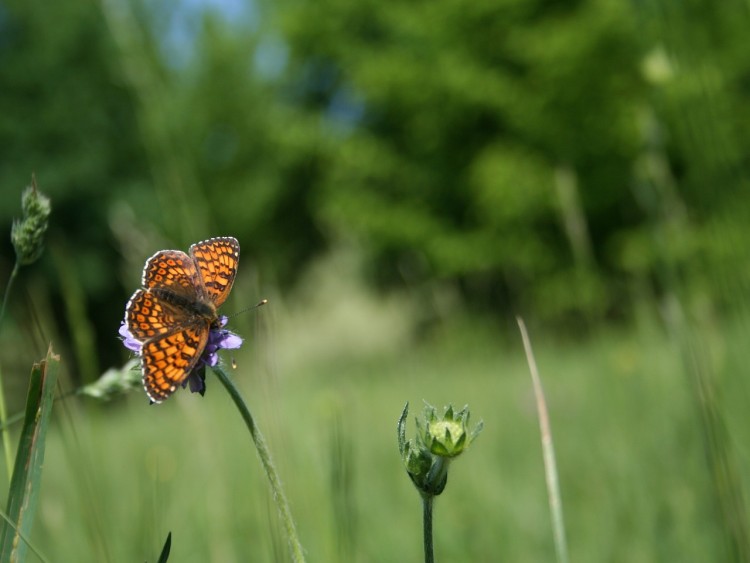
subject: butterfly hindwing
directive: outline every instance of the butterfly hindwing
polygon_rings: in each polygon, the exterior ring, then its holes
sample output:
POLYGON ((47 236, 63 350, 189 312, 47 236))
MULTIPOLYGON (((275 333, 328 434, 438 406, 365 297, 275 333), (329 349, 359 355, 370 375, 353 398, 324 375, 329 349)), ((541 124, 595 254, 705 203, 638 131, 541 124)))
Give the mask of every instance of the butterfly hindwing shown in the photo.
POLYGON ((185 380, 197 363, 207 343, 209 332, 208 320, 185 326, 174 332, 161 335, 144 343, 141 354, 142 358, 143 380, 144 387, 150 399, 155 403, 161 402, 170 396, 185 380))

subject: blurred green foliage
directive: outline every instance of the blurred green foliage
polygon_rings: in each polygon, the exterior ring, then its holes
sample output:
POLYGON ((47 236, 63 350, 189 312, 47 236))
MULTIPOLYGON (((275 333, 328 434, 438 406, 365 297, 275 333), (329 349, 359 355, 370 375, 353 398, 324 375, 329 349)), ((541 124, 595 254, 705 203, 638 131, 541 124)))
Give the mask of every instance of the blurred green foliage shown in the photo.
MULTIPOLYGON (((139 283, 144 260, 160 248, 183 248, 208 236, 235 235, 242 245, 242 264, 229 307, 243 308, 272 293, 294 296, 296 308, 267 307, 282 328, 255 335, 237 358, 265 422, 311 560, 393 560, 419 557, 419 503, 398 461, 392 423, 406 400, 467 403, 488 424, 471 466, 457 466, 451 509, 436 509, 437 552, 448 561, 536 561, 553 556, 535 419, 517 339, 511 354, 485 326, 520 311, 534 325, 566 326, 565 336, 612 319, 634 321, 626 331, 597 330, 585 349, 544 342, 537 349, 550 403, 573 560, 738 560, 747 542, 742 498, 748 467, 741 445, 747 441, 746 329, 717 322, 723 306, 746 322, 750 278, 748 181, 750 60, 747 1, 591 0, 435 0, 424 2, 318 0, 145 2, 141 0, 46 3, 0 0, 0 239, 0 284, 16 259, 8 236, 32 172, 53 206, 43 257, 20 273, 2 329, 2 373, 17 375, 54 340, 63 360, 65 388, 88 382, 126 357, 116 335, 126 300, 139 283), (416 343, 411 331, 442 315, 460 326, 425 331, 416 343), (361 292, 360 277, 381 294, 361 292), (668 335, 653 327, 659 312, 668 335)), ((265 489, 234 413, 212 392, 203 400, 186 395, 155 410, 140 396, 101 408, 82 401, 53 429, 37 538, 64 560, 80 559, 82 547, 97 560, 152 559, 173 528, 175 557, 202 561, 271 560, 284 550, 264 501, 252 495, 265 489)), ((6 376, 9 404, 27 388, 21 377, 6 376)), ((234 320, 249 335, 249 315, 234 320)))
POLYGON ((557 175, 571 168, 589 226, 583 243, 602 255, 609 237, 629 224, 637 214, 628 184, 640 141, 635 115, 646 89, 638 70, 640 52, 631 14, 624 5, 598 1, 547 5, 543 2, 489 1, 466 3, 446 0, 404 8, 398 1, 367 5, 333 1, 320 4, 306 3, 284 15, 292 48, 290 69, 294 75, 314 75, 305 83, 320 99, 317 107, 325 113, 343 92, 363 106, 363 115, 322 177, 325 217, 338 227, 365 236, 385 278, 405 277, 411 282, 437 277, 462 283, 466 296, 481 305, 513 306, 539 297, 577 266, 561 223, 563 216, 556 189, 557 175), (316 90, 325 75, 333 76, 323 97, 316 90))
MULTIPOLYGON (((743 44, 748 16, 741 3, 675 5, 665 2, 510 0, 436 0, 430 3, 317 1, 209 4, 71 1, 55 6, 5 0, 0 3, 0 195, 0 233, 17 212, 13 202, 33 171, 54 205, 49 261, 32 274, 54 304, 67 300, 63 280, 74 277, 81 285, 78 311, 90 328, 101 372, 119 352, 113 338, 123 303, 136 284, 143 259, 162 246, 182 247, 211 235, 236 235, 261 285, 292 288, 312 259, 345 244, 361 250, 366 278, 381 289, 406 288, 436 315, 435 291, 445 287, 473 310, 504 316, 515 311, 557 322, 630 317, 633 300, 665 290, 665 275, 692 280, 711 272, 742 288, 750 279, 746 253, 748 204, 746 174, 749 137, 746 101, 750 58, 743 44)), ((12 266, 12 251, 7 243, 0 250, 0 276, 12 266)), ((58 310, 57 332, 67 332, 58 310)))

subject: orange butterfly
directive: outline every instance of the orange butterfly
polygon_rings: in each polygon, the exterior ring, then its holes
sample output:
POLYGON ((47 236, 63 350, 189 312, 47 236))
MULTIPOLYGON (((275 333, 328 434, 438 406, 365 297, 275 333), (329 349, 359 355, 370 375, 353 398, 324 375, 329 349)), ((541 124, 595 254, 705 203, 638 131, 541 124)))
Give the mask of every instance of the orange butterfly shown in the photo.
MULTIPOLYGON (((144 388, 151 401, 157 403, 164 401, 181 385, 185 385, 192 372, 205 364, 215 365, 217 360, 216 351, 220 348, 238 348, 242 342, 241 338, 223 329, 227 319, 218 315, 217 308, 228 298, 237 272, 240 249, 238 241, 231 237, 217 237, 190 246, 189 254, 175 250, 159 251, 147 260, 143 271, 142 288, 137 290, 126 305, 125 319, 120 332, 125 338, 124 344, 141 355, 144 388)), ((194 385, 191 379, 191 390, 203 392, 202 380, 194 385)))

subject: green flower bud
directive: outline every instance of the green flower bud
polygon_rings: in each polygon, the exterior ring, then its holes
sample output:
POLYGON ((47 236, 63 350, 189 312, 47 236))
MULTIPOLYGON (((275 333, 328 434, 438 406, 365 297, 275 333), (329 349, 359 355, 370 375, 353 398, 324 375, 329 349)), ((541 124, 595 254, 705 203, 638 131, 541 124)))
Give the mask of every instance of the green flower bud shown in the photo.
POLYGON ((455 415, 452 406, 447 407, 442 419, 438 419, 435 409, 427 403, 425 410, 424 421, 416 418, 417 432, 416 439, 407 441, 405 435, 405 424, 408 413, 408 402, 403 410, 397 426, 399 450, 407 472, 415 486, 424 497, 437 496, 443 491, 447 483, 449 462, 463 452, 479 433, 483 426, 481 421, 471 433, 468 432, 468 422, 469 414, 467 406, 455 415))
POLYGON ((470 444, 482 430, 484 424, 480 422, 470 434, 468 427, 469 413, 467 405, 459 413, 455 413, 451 404, 447 407, 441 420, 438 416, 433 406, 425 405, 425 419, 427 423, 422 433, 424 443, 433 454, 443 457, 454 458, 461 454, 470 444))
POLYGON ((28 265, 35 261, 41 256, 43 249, 43 238, 48 226, 48 220, 51 210, 50 200, 37 190, 35 178, 32 174, 32 184, 26 188, 22 196, 23 219, 19 220, 14 220, 11 231, 11 239, 20 265, 28 265))

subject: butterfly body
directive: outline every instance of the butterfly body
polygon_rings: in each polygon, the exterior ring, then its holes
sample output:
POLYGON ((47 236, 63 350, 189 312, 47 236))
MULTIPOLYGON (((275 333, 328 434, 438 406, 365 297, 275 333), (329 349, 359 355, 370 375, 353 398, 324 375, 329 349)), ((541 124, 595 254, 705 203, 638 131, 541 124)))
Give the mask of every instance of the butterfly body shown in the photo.
POLYGON ((143 288, 135 292, 126 306, 125 322, 130 333, 141 345, 141 355, 144 388, 152 402, 158 403, 169 397, 185 380, 198 363, 206 347, 212 327, 216 326, 219 320, 217 309, 226 299, 231 289, 237 270, 239 255, 239 243, 233 237, 219 237, 196 243, 190 247, 189 254, 175 250, 159 251, 146 261, 142 279, 143 288))
POLYGON ((210 300, 204 299, 193 300, 167 289, 161 288, 153 288, 149 290, 151 294, 161 300, 184 310, 197 320, 199 318, 206 320, 210 323, 217 321, 218 317, 216 306, 210 300))

